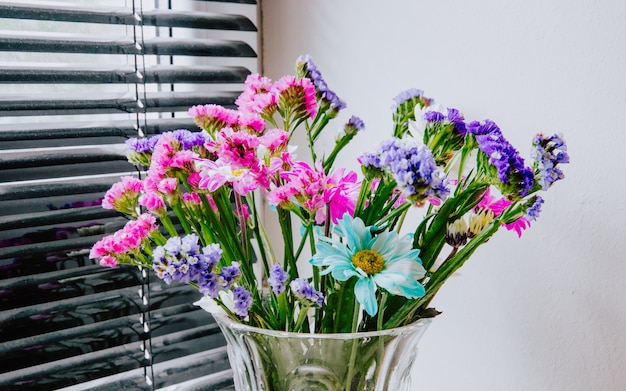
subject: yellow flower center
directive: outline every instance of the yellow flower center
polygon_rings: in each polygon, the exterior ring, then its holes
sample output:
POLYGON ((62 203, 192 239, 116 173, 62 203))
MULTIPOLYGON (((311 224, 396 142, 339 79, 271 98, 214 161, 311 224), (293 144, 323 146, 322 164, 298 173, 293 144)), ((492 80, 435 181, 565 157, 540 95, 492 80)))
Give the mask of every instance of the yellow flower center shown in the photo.
POLYGON ((374 251, 370 250, 361 250, 356 252, 352 258, 352 261, 354 265, 362 270, 369 275, 376 274, 384 269, 384 260, 382 256, 378 253, 374 251))
POLYGON ((244 173, 244 169, 234 169, 236 170, 232 170, 232 175, 235 177, 239 177, 244 173))

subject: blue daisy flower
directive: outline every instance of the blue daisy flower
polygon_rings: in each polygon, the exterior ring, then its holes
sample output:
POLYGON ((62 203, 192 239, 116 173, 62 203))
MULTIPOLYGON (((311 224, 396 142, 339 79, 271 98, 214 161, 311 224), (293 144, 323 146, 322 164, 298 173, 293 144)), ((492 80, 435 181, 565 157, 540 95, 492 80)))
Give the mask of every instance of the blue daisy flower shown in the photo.
POLYGON ((425 276, 425 271, 418 256, 420 251, 412 248, 412 239, 409 235, 401 237, 395 232, 385 232, 372 236, 370 227, 366 227, 362 220, 345 214, 338 223, 337 232, 346 240, 342 241, 322 236, 316 246, 317 252, 310 261, 312 265, 325 268, 320 274, 331 274, 337 281, 346 281, 354 277, 358 279, 355 285, 354 291, 356 299, 370 316, 374 316, 378 311, 378 304, 376 298, 376 292, 378 287, 382 288, 394 295, 400 295, 411 299, 425 296, 425 288, 417 281, 425 276))

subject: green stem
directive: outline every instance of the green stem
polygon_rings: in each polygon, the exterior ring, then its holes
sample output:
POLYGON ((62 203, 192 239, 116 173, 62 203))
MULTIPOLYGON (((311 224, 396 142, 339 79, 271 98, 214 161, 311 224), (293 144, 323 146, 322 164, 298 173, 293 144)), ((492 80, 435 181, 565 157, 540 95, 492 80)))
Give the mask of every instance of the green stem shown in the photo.
MULTIPOLYGON (((344 389, 347 391, 351 389, 352 378, 354 375, 354 370, 356 355, 358 346, 358 342, 355 338, 351 342, 352 345, 350 359, 348 363, 348 372, 346 377, 346 381, 344 389)), ((358 302, 357 303, 355 298, 354 308, 352 322, 352 328, 351 332, 356 334, 358 327, 358 318, 360 311, 360 306, 358 302)))
POLYGON ((425 296, 419 299, 408 301, 382 326, 386 329, 397 327, 403 324, 407 320, 412 321, 416 313, 421 309, 425 309, 441 287, 453 273, 457 271, 474 252, 477 248, 497 232, 502 222, 498 220, 494 220, 491 224, 484 228, 478 235, 473 238, 436 271, 425 285, 426 292, 425 296))

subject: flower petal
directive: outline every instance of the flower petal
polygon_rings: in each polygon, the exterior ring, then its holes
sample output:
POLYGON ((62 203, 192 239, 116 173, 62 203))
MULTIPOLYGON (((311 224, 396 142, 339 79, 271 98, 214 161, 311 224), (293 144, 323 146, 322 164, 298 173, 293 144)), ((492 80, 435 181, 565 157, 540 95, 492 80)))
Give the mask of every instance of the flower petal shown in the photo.
POLYGON ((356 282, 354 290, 357 301, 364 306, 366 312, 371 316, 375 316, 378 310, 378 305, 376 299, 376 286, 371 278, 361 278, 356 282))

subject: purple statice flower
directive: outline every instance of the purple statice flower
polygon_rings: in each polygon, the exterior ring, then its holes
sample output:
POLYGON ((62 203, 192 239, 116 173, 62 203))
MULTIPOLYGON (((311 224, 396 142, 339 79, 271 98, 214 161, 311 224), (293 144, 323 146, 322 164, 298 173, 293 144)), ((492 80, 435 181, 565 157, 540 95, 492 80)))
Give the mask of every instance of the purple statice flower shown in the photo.
POLYGON ((285 287, 288 277, 288 275, 278 263, 276 263, 270 268, 268 282, 272 288, 273 293, 277 295, 282 293, 285 289, 285 287))
POLYGON ((213 244, 206 247, 201 250, 198 241, 199 239, 197 235, 191 234, 182 238, 178 237, 173 237, 168 239, 165 245, 156 247, 153 252, 153 268, 159 277, 169 284, 173 281, 178 281, 184 283, 189 283, 193 282, 197 284, 201 293, 210 295, 216 297, 220 288, 217 283, 217 279, 213 270, 221 257, 222 250, 218 244, 213 244))
POLYGON ((185 150, 189 150, 194 147, 203 146, 207 140, 204 134, 200 132, 192 132, 186 129, 180 129, 172 131, 173 137, 182 144, 182 148, 185 150))
POLYGON ((414 88, 410 88, 401 92, 395 97, 393 98, 394 104, 392 107, 393 110, 395 110, 403 104, 408 101, 414 98, 419 98, 423 97, 423 90, 418 89, 414 88))
POLYGON ((457 131, 460 135, 465 136, 467 130, 464 117, 457 109, 451 108, 447 108, 447 117, 448 121, 454 124, 457 131))
POLYGON ((160 135, 158 135, 148 138, 130 138, 125 141, 125 143, 128 149, 137 153, 148 153, 152 152, 158 141, 160 135))
POLYGON ((429 122, 439 122, 444 121, 445 117, 442 113, 435 111, 427 111, 424 115, 424 119, 429 122))
POLYGON ((554 182, 564 178, 564 174, 561 169, 556 166, 561 163, 569 163, 569 156, 567 152, 567 146, 560 136, 556 134, 546 137, 539 133, 533 140, 533 147, 531 155, 536 162, 537 167, 539 171, 539 182, 545 192, 554 182))
POLYGON ((528 208, 526 212, 526 219, 529 221, 535 221, 539 216, 541 209, 541 207, 544 202, 544 200, 539 196, 535 196, 533 201, 531 198, 532 203, 528 208))
POLYGON ((359 132, 364 130, 365 129, 365 125, 364 123, 359 117, 355 116, 351 116, 347 123, 344 126, 344 130, 347 135, 353 136, 359 132))
POLYGON ((236 315, 243 319, 247 317, 250 308, 252 304, 252 298, 250 292, 241 286, 233 288, 234 310, 236 315))
POLYGON ((219 279, 221 287, 226 290, 230 289, 233 284, 237 278, 241 276, 240 265, 238 262, 232 262, 232 266, 226 266, 221 268, 219 275, 219 279))
POLYGON ((290 287, 293 294, 299 299, 307 303, 312 303, 316 305, 321 307, 323 305, 324 299, 323 293, 316 290, 313 287, 305 278, 297 278, 290 282, 290 287))
POLYGON ((329 88, 321 73, 309 55, 300 56, 297 61, 297 66, 301 71, 302 76, 309 78, 315 87, 319 97, 324 101, 328 103, 333 110, 337 112, 347 107, 346 103, 338 97, 336 93, 329 88))
POLYGON ((429 148, 412 138, 406 137, 402 139, 395 138, 383 142, 380 147, 380 162, 382 169, 391 173, 406 197, 413 202, 419 203, 430 197, 437 197, 444 201, 451 191, 447 188, 448 182, 442 169, 436 163, 429 148))
POLYGON ((377 153, 371 153, 367 152, 357 158, 358 162, 362 165, 365 170, 372 169, 382 169, 382 165, 380 155, 377 153))
POLYGON ((526 196, 530 191, 534 184, 534 173, 530 168, 525 166, 524 160, 519 153, 504 137, 498 126, 493 121, 487 120, 482 124, 476 121, 468 124, 467 130, 474 135, 480 149, 489 159, 489 163, 494 166, 497 172, 498 178, 502 184, 512 186, 519 196, 526 196))

